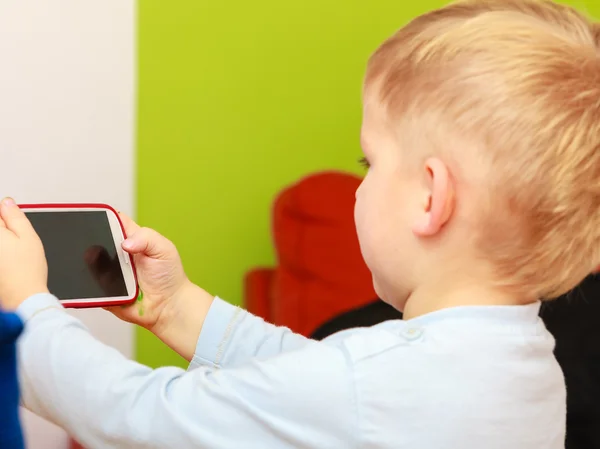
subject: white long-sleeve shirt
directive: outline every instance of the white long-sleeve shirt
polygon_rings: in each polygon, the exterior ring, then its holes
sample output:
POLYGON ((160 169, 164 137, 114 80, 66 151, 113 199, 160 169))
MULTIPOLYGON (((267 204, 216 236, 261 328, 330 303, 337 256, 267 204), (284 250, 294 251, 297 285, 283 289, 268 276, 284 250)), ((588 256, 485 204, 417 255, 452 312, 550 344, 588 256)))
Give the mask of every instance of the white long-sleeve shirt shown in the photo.
POLYGON ((96 340, 77 319, 65 313, 57 299, 49 295, 37 295, 27 300, 17 311, 26 321, 26 330, 19 344, 21 386, 25 406, 61 426, 88 448, 250 449, 309 448, 480 449, 564 449, 566 397, 563 375, 553 356, 554 340, 538 317, 539 305, 495 307, 462 307, 443 310, 407 321, 391 321, 369 328, 345 331, 318 343, 266 322, 217 298, 212 305, 199 338, 195 355, 188 371, 172 367, 153 370, 123 357, 120 353, 96 340))

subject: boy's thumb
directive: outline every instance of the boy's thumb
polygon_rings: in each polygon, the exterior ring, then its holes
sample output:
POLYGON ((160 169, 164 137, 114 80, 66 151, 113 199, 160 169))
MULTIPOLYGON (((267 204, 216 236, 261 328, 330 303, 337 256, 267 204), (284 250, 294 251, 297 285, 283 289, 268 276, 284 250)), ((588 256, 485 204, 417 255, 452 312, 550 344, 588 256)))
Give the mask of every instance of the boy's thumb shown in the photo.
POLYGON ((159 233, 147 228, 141 228, 122 243, 122 246, 124 250, 131 254, 138 254, 142 253, 153 258, 161 258, 165 256, 167 252, 167 249, 164 244, 165 239, 159 233))
POLYGON ((122 248, 126 251, 133 254, 143 251, 143 245, 139 238, 135 238, 135 236, 131 236, 124 240, 122 244, 122 248))
POLYGON ((0 204, 0 216, 7 228, 17 235, 19 238, 35 232, 30 222, 22 210, 20 209, 12 198, 4 198, 0 204))

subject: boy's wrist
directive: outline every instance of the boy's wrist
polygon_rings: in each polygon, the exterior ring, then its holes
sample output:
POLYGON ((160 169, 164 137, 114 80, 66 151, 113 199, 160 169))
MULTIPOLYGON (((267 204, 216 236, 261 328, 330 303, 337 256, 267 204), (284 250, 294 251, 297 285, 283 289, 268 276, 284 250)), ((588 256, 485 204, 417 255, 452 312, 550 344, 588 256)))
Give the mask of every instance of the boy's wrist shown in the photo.
POLYGON ((193 358, 196 346, 204 321, 212 304, 214 297, 188 280, 168 302, 160 313, 155 324, 148 329, 172 349, 184 358, 189 361, 193 358))

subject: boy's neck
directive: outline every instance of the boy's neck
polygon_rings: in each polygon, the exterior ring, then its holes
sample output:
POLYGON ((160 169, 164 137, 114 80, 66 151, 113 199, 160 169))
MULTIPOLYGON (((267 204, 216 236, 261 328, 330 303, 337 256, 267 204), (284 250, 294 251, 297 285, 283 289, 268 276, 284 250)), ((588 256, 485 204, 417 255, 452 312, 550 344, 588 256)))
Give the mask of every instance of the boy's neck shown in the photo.
POLYGON ((534 299, 526 299, 501 291, 497 288, 493 288, 487 285, 471 283, 470 285, 466 284, 443 285, 442 283, 424 285, 414 290, 408 298, 405 304, 402 317, 406 320, 447 308, 466 306, 510 306, 530 304, 537 301, 534 299))

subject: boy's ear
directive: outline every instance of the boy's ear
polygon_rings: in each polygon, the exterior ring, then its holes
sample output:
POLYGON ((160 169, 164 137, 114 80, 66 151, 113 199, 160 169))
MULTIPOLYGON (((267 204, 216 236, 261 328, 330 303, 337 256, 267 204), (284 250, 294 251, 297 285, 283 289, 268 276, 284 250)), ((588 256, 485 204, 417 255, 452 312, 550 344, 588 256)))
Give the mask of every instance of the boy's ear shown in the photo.
POLYGON ((437 158, 430 158, 426 160, 424 167, 427 185, 427 198, 423 205, 423 208, 413 227, 413 233, 420 237, 428 237, 436 235, 446 225, 454 211, 455 205, 455 188, 454 183, 447 166, 444 162, 437 158))

